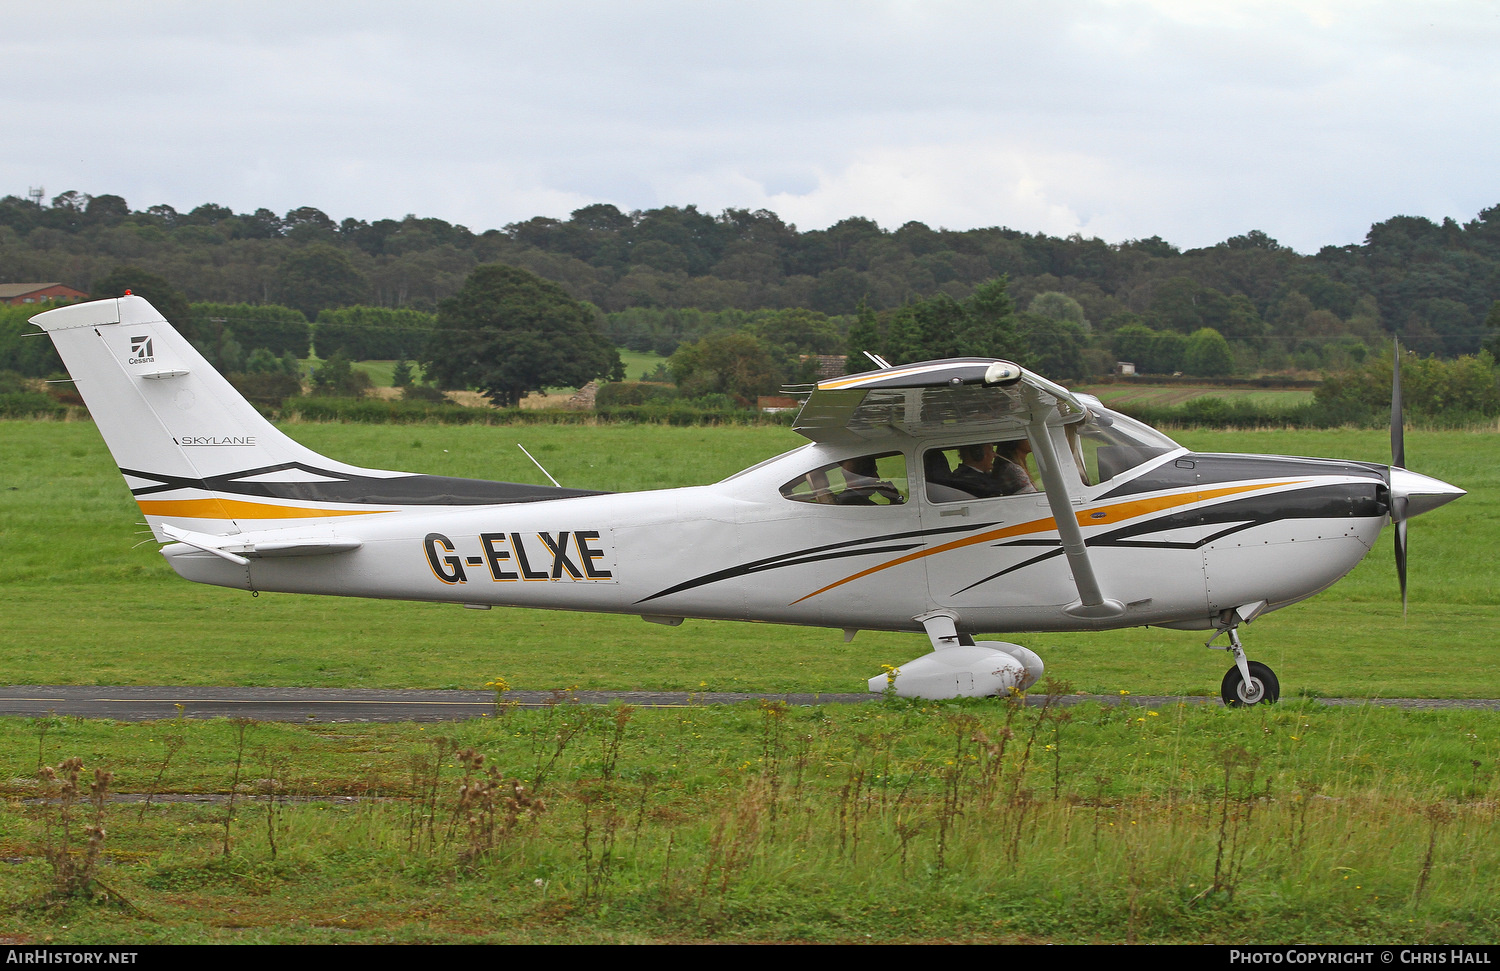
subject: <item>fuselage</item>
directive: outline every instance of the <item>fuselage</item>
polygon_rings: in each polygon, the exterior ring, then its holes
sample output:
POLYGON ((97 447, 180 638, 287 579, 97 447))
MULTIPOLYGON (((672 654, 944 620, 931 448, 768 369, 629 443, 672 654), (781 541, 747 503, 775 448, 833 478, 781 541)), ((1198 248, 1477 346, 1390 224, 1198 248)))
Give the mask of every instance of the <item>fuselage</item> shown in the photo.
POLYGON ((956 498, 929 483, 922 455, 944 443, 911 440, 898 451, 907 473, 897 501, 878 505, 799 502, 788 488, 815 471, 870 452, 861 446, 806 445, 710 486, 634 493, 582 495, 536 501, 381 511, 338 517, 328 528, 359 543, 358 549, 330 556, 254 558, 243 567, 190 547, 170 546, 163 553, 186 579, 258 590, 640 614, 654 619, 718 618, 859 629, 921 630, 915 618, 935 609, 952 610, 965 632, 1005 632, 1162 625, 1208 628, 1221 610, 1264 600, 1268 610, 1308 597, 1342 577, 1367 553, 1389 514, 1381 466, 1275 456, 1211 455, 1171 449, 1095 485, 1080 484, 1071 503, 1104 591, 1127 608, 1122 616, 1083 622, 1063 610, 1076 596, 1051 509, 1044 494, 956 498))

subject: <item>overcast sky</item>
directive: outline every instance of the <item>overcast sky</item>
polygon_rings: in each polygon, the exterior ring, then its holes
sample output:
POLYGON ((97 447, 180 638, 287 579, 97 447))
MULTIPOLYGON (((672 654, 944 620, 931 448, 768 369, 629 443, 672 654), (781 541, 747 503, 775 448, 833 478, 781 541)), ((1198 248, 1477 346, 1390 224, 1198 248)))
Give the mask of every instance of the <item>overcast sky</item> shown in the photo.
POLYGON ((29 187, 122 195, 135 210, 163 202, 184 211, 209 201, 243 212, 313 205, 336 219, 435 216, 481 231, 538 215, 559 216, 596 201, 629 210, 696 203, 702 211, 767 207, 806 231, 858 214, 892 230, 910 219, 953 229, 996 226, 1117 241, 1157 235, 1188 249, 1258 228, 1303 253, 1362 240, 1371 223, 1400 214, 1467 220, 1500 201, 1500 9, 1496 0, 1230 2, 1226 0, 1101 0, 1037 2, 686 2, 682 0, 423 3, 258 0, 254 3, 0 0, 1 194, 24 195, 29 187))

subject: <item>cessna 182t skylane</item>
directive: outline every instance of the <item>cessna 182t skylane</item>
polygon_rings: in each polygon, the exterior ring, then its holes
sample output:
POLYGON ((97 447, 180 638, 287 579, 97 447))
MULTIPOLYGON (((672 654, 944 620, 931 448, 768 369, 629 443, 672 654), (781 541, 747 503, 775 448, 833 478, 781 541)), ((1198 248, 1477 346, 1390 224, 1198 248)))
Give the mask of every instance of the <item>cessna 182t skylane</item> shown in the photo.
MULTIPOLYGON (((973 639, 980 632, 1099 630, 1150 625, 1226 634, 1235 661, 1221 687, 1228 705, 1275 701, 1280 687, 1269 667, 1246 659, 1237 626, 1319 592, 1346 574, 1394 520, 1404 599, 1405 521, 1464 494, 1459 488, 1404 469, 1396 430, 1392 465, 1289 457, 1192 453, 1157 431, 1006 361, 967 358, 891 367, 821 382, 812 390, 793 427, 811 442, 711 485, 623 494, 364 469, 332 461, 292 441, 265 420, 142 297, 128 296, 54 309, 31 319, 52 338, 172 568, 186 579, 241 589, 636 614, 672 626, 689 617, 763 621, 834 628, 926 632, 933 650, 896 670, 892 684, 897 695, 930 698, 994 695, 1031 686, 1042 674, 1041 659, 1021 645, 973 639), (992 446, 1024 439, 1031 445, 1041 483, 1004 496, 982 472, 994 458, 992 446)), ((883 673, 869 679, 872 692, 888 688, 883 673)))

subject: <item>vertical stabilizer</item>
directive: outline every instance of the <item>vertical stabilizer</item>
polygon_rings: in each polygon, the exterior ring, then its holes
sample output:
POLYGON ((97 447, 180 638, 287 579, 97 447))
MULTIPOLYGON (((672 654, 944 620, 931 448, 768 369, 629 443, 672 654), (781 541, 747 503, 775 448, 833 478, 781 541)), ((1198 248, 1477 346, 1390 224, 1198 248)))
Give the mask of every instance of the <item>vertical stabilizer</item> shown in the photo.
POLYGON ((369 477, 401 474, 360 469, 331 461, 291 440, 268 422, 144 298, 129 296, 56 308, 30 319, 49 334, 114 458, 159 540, 167 539, 160 528, 165 523, 209 533, 231 533, 299 518, 340 515, 332 511, 250 501, 228 494, 214 484, 340 477, 348 473, 369 477))

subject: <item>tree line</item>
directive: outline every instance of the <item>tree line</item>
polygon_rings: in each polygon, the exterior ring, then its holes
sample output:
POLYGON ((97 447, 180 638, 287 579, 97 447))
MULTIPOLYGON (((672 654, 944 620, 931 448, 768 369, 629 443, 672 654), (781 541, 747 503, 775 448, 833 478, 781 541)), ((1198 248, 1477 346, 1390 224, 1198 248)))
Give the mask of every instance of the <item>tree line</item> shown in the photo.
POLYGON ((1059 238, 1000 227, 953 231, 911 222, 889 230, 864 217, 850 217, 824 230, 801 231, 767 210, 727 209, 714 216, 690 206, 624 212, 608 204, 585 206, 564 219, 539 217, 479 232, 435 218, 336 220, 314 207, 238 214, 214 203, 181 212, 162 204, 135 211, 119 196, 65 192, 44 206, 12 195, 0 200, 0 265, 7 280, 59 280, 85 291, 125 263, 170 279, 191 302, 288 305, 314 321, 324 310, 361 305, 435 312, 480 265, 503 264, 533 272, 606 315, 616 342, 633 347, 646 340, 663 355, 726 327, 702 327, 703 316, 805 310, 848 321, 868 307, 882 332, 911 330, 910 308, 935 301, 967 302, 989 281, 1005 277, 1020 327, 1061 366, 1092 370, 1111 357, 1133 361, 1147 371, 1173 372, 1198 359, 1226 366, 1222 347, 1203 348, 1212 330, 1228 344, 1228 366, 1236 373, 1352 367, 1396 333, 1416 352, 1446 356, 1475 353, 1500 324, 1500 205, 1463 222, 1400 215, 1373 225, 1363 242, 1301 256, 1259 230, 1186 252, 1158 237, 1114 243, 1078 236, 1059 238))
MULTIPOLYGON (((102 280, 96 297, 131 291, 152 301, 248 398, 264 408, 368 420, 428 420, 446 388, 477 388, 502 408, 514 408, 532 391, 608 378, 599 396, 600 412, 631 420, 715 421, 792 381, 811 383, 829 363, 847 372, 865 368, 865 357, 899 363, 935 358, 975 356, 1006 357, 1048 374, 1066 373, 1082 360, 1086 333, 1077 302, 1057 292, 1037 296, 1028 312, 1016 312, 1005 277, 984 282, 962 301, 940 294, 881 315, 862 300, 855 315, 843 319, 808 310, 676 314, 677 323, 709 329, 699 340, 681 340, 660 374, 627 384, 618 354, 596 309, 529 271, 496 263, 477 268, 433 316, 409 309, 354 307, 323 310, 314 325, 297 309, 274 305, 190 303, 165 280, 127 267, 102 280), (359 397, 370 379, 350 365, 351 357, 396 358, 394 380, 414 406, 398 413, 304 400, 303 359, 314 335, 327 357, 311 373, 311 391, 324 399, 359 397), (431 381, 427 386, 414 385, 409 347, 431 381), (672 386, 647 381, 670 374, 672 386)), ((1366 424, 1385 421, 1391 356, 1368 355, 1359 365, 1325 377, 1312 404, 1273 414, 1212 398, 1193 402, 1184 409, 1140 416, 1154 422, 1221 426, 1366 424)), ((1410 414, 1427 424, 1467 425, 1500 415, 1500 384, 1492 353, 1447 359, 1408 353, 1406 391, 1410 414)), ((26 385, 23 374, 54 373, 60 368, 49 340, 21 340, 33 307, 0 307, 0 417, 59 413, 60 403, 26 385)), ((1116 331, 1115 340, 1138 340, 1153 353, 1162 353, 1166 336, 1184 367, 1203 375, 1229 365, 1228 341, 1207 326, 1186 337, 1128 324, 1116 331)), ((616 324, 632 327, 651 315, 642 311, 617 315, 616 324)))

